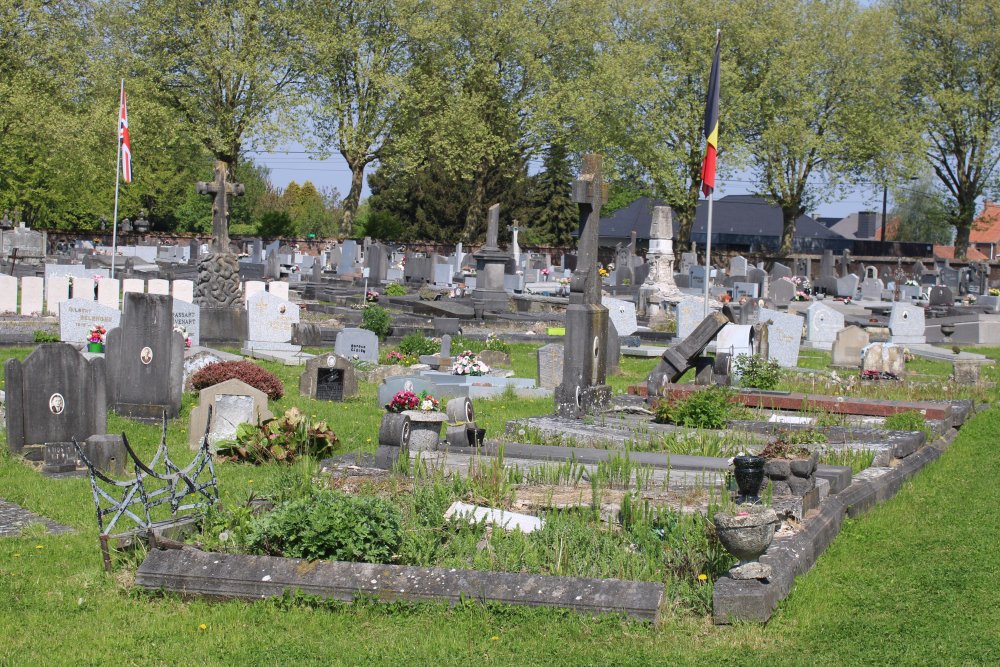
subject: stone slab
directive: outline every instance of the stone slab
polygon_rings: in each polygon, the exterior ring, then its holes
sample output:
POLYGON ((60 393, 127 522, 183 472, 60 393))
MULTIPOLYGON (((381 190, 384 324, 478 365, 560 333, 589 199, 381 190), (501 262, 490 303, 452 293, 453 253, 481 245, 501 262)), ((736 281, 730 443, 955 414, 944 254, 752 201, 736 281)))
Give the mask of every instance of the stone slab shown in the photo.
POLYGON ((383 601, 445 601, 455 605, 469 599, 519 605, 568 608, 584 613, 623 613, 633 618, 656 622, 664 591, 663 585, 636 581, 604 580, 454 569, 424 568, 394 565, 322 561, 316 562, 265 556, 214 553, 186 550, 152 550, 136 572, 136 585, 151 590, 163 590, 212 598, 259 600, 296 592, 344 601, 373 597, 383 601))

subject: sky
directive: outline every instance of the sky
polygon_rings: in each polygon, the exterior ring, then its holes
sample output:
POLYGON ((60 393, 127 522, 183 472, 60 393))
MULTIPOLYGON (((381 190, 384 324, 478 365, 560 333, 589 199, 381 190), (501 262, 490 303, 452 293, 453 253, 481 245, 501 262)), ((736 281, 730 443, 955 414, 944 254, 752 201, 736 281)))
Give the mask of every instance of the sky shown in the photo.
MULTIPOLYGON (((257 153, 252 155, 256 162, 266 165, 271 171, 270 177, 273 184, 283 190, 293 179, 300 185, 309 180, 319 189, 330 187, 336 188, 342 197, 346 196, 350 187, 350 171, 342 157, 338 154, 324 160, 315 159, 301 146, 294 145, 285 150, 257 153)), ((849 189, 841 196, 830 202, 822 203, 813 212, 822 217, 845 217, 851 213, 863 210, 881 211, 882 193, 881 185, 849 189)), ((750 194, 752 185, 750 174, 738 173, 717 180, 718 185, 716 198, 731 194, 750 194)), ((362 198, 366 198, 370 193, 367 186, 367 176, 374 167, 370 166, 366 171, 366 179, 362 198)), ((893 204, 890 192, 888 205, 890 210, 893 204)))

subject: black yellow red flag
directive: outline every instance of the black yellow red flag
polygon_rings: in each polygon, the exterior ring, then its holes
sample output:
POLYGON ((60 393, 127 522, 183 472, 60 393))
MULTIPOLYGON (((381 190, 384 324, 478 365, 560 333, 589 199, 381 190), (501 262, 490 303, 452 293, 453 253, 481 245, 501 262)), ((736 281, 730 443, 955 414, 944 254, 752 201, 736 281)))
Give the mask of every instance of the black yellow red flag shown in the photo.
POLYGON ((706 139, 706 149, 701 172, 702 192, 707 196, 715 190, 716 163, 718 142, 720 70, 720 55, 721 31, 717 31, 715 52, 708 85, 704 123, 704 135, 706 139))

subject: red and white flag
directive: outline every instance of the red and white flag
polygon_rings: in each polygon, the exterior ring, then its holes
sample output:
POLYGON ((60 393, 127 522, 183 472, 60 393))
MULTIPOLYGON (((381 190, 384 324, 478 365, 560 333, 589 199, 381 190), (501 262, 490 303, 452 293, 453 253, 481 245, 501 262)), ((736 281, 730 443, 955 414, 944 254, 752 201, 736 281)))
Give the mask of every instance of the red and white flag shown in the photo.
POLYGON ((121 143, 121 160, 122 178, 127 183, 132 182, 132 167, 130 138, 128 126, 126 95, 123 84, 121 90, 120 110, 119 119, 119 139, 121 143))

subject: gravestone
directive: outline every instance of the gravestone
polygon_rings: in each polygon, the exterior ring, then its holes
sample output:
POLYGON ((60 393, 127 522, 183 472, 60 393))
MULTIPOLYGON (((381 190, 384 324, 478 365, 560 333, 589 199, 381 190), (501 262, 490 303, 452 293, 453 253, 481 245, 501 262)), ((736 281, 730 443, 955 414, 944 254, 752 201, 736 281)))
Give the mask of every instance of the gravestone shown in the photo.
POLYGON ((101 304, 110 308, 118 309, 120 305, 120 280, 107 278, 102 280, 97 283, 97 301, 101 304))
POLYGON ((106 383, 104 358, 98 357, 88 360, 72 346, 64 343, 40 344, 23 362, 17 359, 9 359, 5 365, 5 388, 6 436, 10 452, 19 453, 25 446, 50 442, 67 442, 75 439, 81 442, 93 435, 106 433, 106 383))
MULTIPOLYGON (((69 279, 65 276, 54 276, 46 279, 46 305, 45 310, 48 315, 58 315, 60 304, 69 298, 69 279)), ((117 303, 115 307, 117 310, 117 303)))
POLYGON ((902 347, 892 343, 876 343, 868 344, 862 351, 862 372, 873 372, 890 375, 901 379, 905 371, 905 361, 902 347))
POLYGON ((172 300, 173 323, 174 327, 183 327, 187 332, 192 342, 192 346, 196 346, 200 345, 200 308, 192 303, 174 298, 172 300))
POLYGON ((767 308, 760 308, 758 316, 758 322, 763 323, 770 321, 767 332, 768 358, 776 360, 781 367, 791 368, 795 367, 797 363, 802 336, 803 324, 803 318, 799 316, 781 312, 767 308))
POLYGON ((141 279, 127 278, 122 281, 122 294, 132 292, 141 293, 145 293, 145 281, 141 279))
POLYGON ((775 263, 773 266, 770 275, 771 282, 776 282, 784 278, 791 278, 793 274, 789 267, 780 263, 775 263))
POLYGON ((198 450, 205 434, 209 407, 211 407, 211 425, 208 431, 208 438, 211 451, 215 451, 219 442, 235 440, 237 426, 242 423, 257 425, 273 417, 272 413, 268 410, 268 398, 266 393, 237 379, 231 379, 200 390, 198 403, 192 410, 189 421, 189 447, 193 450, 198 450))
POLYGON ((337 273, 342 275, 354 273, 356 269, 356 262, 358 250, 358 246, 356 240, 347 239, 342 243, 341 248, 342 253, 340 259, 337 269, 337 273))
POLYGON ((170 285, 169 281, 162 279, 150 279, 147 283, 147 293, 152 294, 166 295, 170 293, 170 285))
POLYGON ((335 353, 348 359, 356 358, 365 361, 378 363, 379 357, 379 343, 377 335, 367 329, 353 328, 345 328, 337 334, 335 345, 335 353))
POLYGON ((837 335, 832 347, 832 366, 846 368, 858 368, 861 363, 861 351, 870 343, 870 337, 866 329, 852 325, 841 330, 837 335))
MULTIPOLYGON (((213 198, 212 211, 213 234, 210 252, 206 253, 199 260, 197 282, 195 288, 195 300, 199 306, 212 309, 237 309, 241 300, 241 293, 238 257, 230 252, 230 241, 228 231, 230 196, 244 195, 244 184, 229 182, 227 164, 222 161, 215 161, 215 179, 211 182, 197 182, 196 193, 209 195, 213 198)), ((207 315, 212 322, 209 328, 215 329, 217 324, 222 326, 232 315, 218 313, 207 315)))
POLYGON ((119 326, 108 331, 106 343, 107 383, 108 402, 116 413, 142 421, 159 422, 164 411, 168 418, 176 417, 179 412, 182 392, 184 343, 181 335, 173 331, 172 298, 168 295, 156 295, 129 293, 124 300, 124 307, 119 326))
POLYGON ((901 344, 921 344, 926 343, 925 326, 925 312, 923 308, 915 305, 900 303, 894 303, 890 312, 889 327, 891 333, 890 342, 901 344))
POLYGON ((72 299, 89 300, 93 301, 96 296, 96 284, 94 278, 84 277, 74 277, 71 286, 72 299))
POLYGON ((716 355, 728 354, 732 360, 741 355, 750 355, 754 354, 753 345, 753 327, 749 325, 740 325, 728 323, 719 331, 716 340, 716 355))
POLYGON ((21 295, 20 314, 28 316, 42 316, 43 310, 44 278, 29 276, 21 278, 21 295))
POLYGON ((931 306, 946 306, 950 307, 954 305, 954 293, 951 288, 943 285, 930 287, 928 304, 931 306))
POLYGON ((733 299, 738 302, 741 297, 745 296, 749 299, 755 299, 759 297, 758 288, 759 290, 757 283, 741 282, 735 282, 733 285, 733 299))
POLYGON ((856 298, 859 282, 859 276, 852 274, 847 275, 836 279, 836 296, 843 297, 847 297, 852 299, 856 298))
POLYGON ((563 345, 556 343, 551 343, 541 347, 537 350, 538 370, 538 382, 540 387, 548 389, 555 389, 561 381, 563 372, 563 345))
POLYGON ((194 303, 194 285, 193 281, 184 279, 174 280, 171 287, 171 294, 176 299, 190 303, 194 303))
POLYGON ((812 281, 813 289, 821 293, 828 294, 836 293, 836 284, 835 261, 833 251, 828 249, 824 251, 820 261, 819 277, 812 281))
POLYGON ((564 379, 555 392, 556 413, 564 417, 578 417, 602 409, 610 400, 611 389, 606 383, 607 361, 607 341, 609 322, 608 311, 601 303, 601 278, 598 272, 598 237, 601 205, 607 200, 607 185, 603 180, 601 155, 589 154, 583 157, 583 173, 573 185, 573 199, 578 204, 581 227, 578 245, 578 266, 571 279, 569 304, 566 313, 566 337, 564 347, 564 379))
POLYGON ((610 297, 602 297, 602 304, 608 309, 610 321, 614 324, 616 331, 619 336, 628 336, 633 334, 638 328, 638 324, 636 316, 636 308, 634 303, 610 297))
POLYGON ((819 347, 830 348, 835 341, 840 331, 844 328, 845 318, 842 313, 820 302, 814 302, 806 309, 807 327, 806 339, 819 347))
POLYGON ((960 290, 960 271, 947 264, 940 267, 938 275, 940 283, 950 288, 954 294, 958 294, 960 290))
POLYGON ((395 394, 401 391, 412 391, 418 396, 425 391, 439 400, 443 398, 441 388, 428 379, 420 376, 395 376, 384 379, 378 390, 378 403, 383 406, 390 402, 395 394))
POLYGON ((767 293, 766 289, 768 282, 768 274, 762 269, 755 267, 750 267, 747 272, 747 282, 751 282, 757 284, 758 288, 757 292, 759 296, 767 293))
POLYGON ((299 306, 267 292, 260 292, 247 299, 247 338, 245 349, 254 350, 297 352, 302 348, 291 343, 293 326, 299 323, 300 315, 299 306))
POLYGON ((796 286, 789 280, 781 279, 771 281, 769 289, 770 291, 770 297, 778 307, 787 307, 794 299, 796 291, 796 286))
POLYGON ((882 293, 885 288, 882 281, 877 278, 866 278, 861 284, 861 299, 867 301, 880 301, 882 298, 882 293))
POLYGON ((704 299, 700 298, 684 298, 679 301, 676 308, 676 338, 680 339, 687 338, 701 322, 704 318, 704 299))
POLYGON ((737 256, 730 259, 728 275, 732 277, 735 276, 747 276, 748 264, 747 259, 741 256, 737 256))
POLYGON ((342 401, 357 395, 358 387, 354 365, 348 359, 336 354, 321 354, 307 361, 304 370, 299 379, 299 387, 300 395, 323 401, 342 401))
POLYGON ((113 309, 91 300, 75 299, 68 299, 59 304, 60 341, 71 343, 86 343, 92 328, 97 325, 103 326, 108 331, 119 326, 121 314, 117 309, 113 309))
POLYGON ((502 251, 498 246, 499 204, 493 204, 488 211, 486 242, 483 248, 474 254, 477 265, 476 287, 473 291, 472 298, 477 319, 481 319, 485 311, 507 312, 509 300, 504 284, 504 269, 510 257, 509 253, 502 251))

